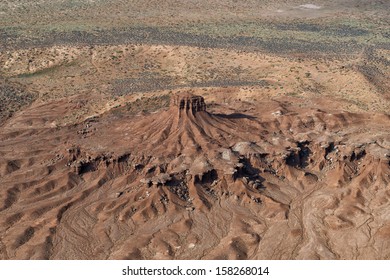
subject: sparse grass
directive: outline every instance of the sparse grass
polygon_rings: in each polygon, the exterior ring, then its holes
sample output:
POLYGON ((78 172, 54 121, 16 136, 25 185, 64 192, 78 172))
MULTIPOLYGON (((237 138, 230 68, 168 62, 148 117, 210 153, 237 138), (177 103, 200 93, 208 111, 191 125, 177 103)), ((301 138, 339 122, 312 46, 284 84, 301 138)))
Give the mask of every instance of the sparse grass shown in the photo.
POLYGON ((287 92, 286 95, 289 96, 297 96, 300 94, 297 92, 287 92))
POLYGON ((0 84, 0 124, 6 120, 11 117, 18 111, 25 106, 29 105, 35 100, 37 96, 31 93, 25 91, 24 88, 18 85, 12 85, 4 82, 0 84))
POLYGON ((138 98, 133 102, 127 102, 125 105, 111 109, 111 113, 117 116, 125 116, 123 115, 131 116, 136 115, 142 112, 145 113, 149 113, 169 107, 170 101, 170 95, 162 95, 158 96, 147 98, 149 97, 143 97, 142 99, 138 98))
POLYGON ((15 77, 17 78, 31 78, 45 75, 52 74, 56 74, 53 72, 63 67, 68 67, 76 65, 76 62, 75 61, 65 64, 60 64, 54 65, 50 67, 43 68, 33 72, 30 72, 19 74, 15 77))

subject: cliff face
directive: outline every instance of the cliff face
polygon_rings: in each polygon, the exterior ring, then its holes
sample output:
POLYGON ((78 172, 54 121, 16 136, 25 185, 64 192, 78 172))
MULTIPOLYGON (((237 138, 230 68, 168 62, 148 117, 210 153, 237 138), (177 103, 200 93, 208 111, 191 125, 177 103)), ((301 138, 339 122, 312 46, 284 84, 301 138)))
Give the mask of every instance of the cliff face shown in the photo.
POLYGON ((172 97, 171 102, 171 106, 173 109, 177 109, 180 111, 178 112, 183 111, 187 113, 191 113, 194 114, 201 111, 206 111, 206 103, 204 102, 204 98, 200 96, 196 96, 188 93, 186 94, 177 94, 172 97))

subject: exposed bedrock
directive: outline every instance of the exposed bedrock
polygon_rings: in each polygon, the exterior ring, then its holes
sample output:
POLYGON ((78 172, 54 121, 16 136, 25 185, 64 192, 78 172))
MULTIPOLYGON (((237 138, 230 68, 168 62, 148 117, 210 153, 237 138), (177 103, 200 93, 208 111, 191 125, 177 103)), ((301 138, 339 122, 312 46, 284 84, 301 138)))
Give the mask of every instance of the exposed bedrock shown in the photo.
POLYGON ((0 257, 4 259, 28 258, 33 259, 284 259, 389 259, 390 205, 390 141, 385 122, 376 127, 378 118, 388 120, 388 116, 341 113, 333 114, 324 111, 300 112, 285 106, 282 115, 265 114, 271 110, 265 106, 256 116, 207 112, 203 97, 184 94, 174 96, 169 109, 144 116, 115 118, 108 115, 74 126, 61 129, 54 128, 16 133, 1 132, 0 159, 1 188, 0 193, 0 257), (81 135, 77 132, 85 126, 91 132, 81 135), (367 132, 360 129, 362 122, 367 126, 367 132), (24 146, 28 138, 30 146, 24 146))

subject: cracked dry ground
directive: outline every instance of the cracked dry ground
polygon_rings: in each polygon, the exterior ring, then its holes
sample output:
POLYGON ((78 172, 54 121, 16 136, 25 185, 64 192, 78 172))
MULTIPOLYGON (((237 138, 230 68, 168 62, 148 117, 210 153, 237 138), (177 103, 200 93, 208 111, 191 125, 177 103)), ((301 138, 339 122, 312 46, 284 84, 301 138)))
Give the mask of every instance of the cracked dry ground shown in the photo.
POLYGON ((375 113, 351 113, 314 108, 302 110, 288 100, 266 101, 243 112, 229 113, 221 102, 208 111, 202 97, 188 94, 172 95, 170 108, 146 115, 122 116, 109 112, 99 117, 90 118, 77 125, 58 127, 51 125, 54 119, 72 109, 70 101, 58 100, 42 105, 35 103, 6 122, 0 133, 0 258, 5 259, 388 259, 390 255, 390 134, 390 115, 375 113))

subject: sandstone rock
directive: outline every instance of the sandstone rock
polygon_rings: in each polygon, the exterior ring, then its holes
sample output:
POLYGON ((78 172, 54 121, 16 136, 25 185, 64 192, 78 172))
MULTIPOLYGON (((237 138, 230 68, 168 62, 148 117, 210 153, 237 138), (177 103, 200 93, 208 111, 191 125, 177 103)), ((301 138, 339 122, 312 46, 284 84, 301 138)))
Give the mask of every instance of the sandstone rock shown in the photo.
POLYGON ((172 97, 171 100, 171 107, 176 108, 180 111, 190 111, 194 114, 201 111, 206 111, 206 105, 203 97, 194 95, 187 93, 189 94, 178 94, 172 97))

